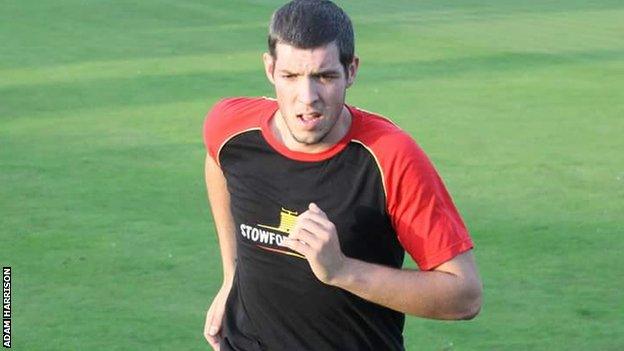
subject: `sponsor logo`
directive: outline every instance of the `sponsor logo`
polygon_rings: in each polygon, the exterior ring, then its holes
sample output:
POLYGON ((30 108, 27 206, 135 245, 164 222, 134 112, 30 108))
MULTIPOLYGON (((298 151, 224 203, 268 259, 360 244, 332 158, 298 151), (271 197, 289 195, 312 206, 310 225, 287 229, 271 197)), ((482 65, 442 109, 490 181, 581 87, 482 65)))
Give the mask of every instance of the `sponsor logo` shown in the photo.
POLYGON ((280 221, 278 227, 274 227, 260 224, 257 226, 261 227, 274 230, 285 233, 289 234, 293 227, 295 226, 298 215, 298 213, 294 211, 290 211, 286 209, 282 208, 280 212, 280 221))
POLYGON ((282 208, 280 212, 280 217, 279 224, 276 226, 261 224, 252 225, 246 224, 240 224, 240 232, 243 237, 244 238, 252 242, 259 248, 266 250, 303 258, 305 257, 301 255, 281 246, 282 242, 290 233, 294 227, 297 220, 298 213, 293 211, 282 208))

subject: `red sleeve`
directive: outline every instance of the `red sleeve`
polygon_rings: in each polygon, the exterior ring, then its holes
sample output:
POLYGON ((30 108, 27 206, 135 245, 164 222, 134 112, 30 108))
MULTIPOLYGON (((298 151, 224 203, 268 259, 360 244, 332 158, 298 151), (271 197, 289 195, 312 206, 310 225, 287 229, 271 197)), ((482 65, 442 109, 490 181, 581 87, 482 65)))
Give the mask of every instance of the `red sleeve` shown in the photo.
POLYGON ((206 149, 210 156, 218 163, 218 153, 224 138, 222 134, 223 126, 225 118, 224 114, 226 113, 229 103, 229 99, 221 99, 216 103, 208 113, 204 121, 203 132, 203 138, 206 149))
POLYGON ((208 113, 204 121, 203 130, 203 138, 206 149, 210 156, 220 165, 219 153, 224 144, 234 136, 249 129, 259 128, 259 124, 260 116, 271 108, 274 103, 266 99, 260 98, 234 97, 236 98, 226 98, 217 102, 208 113))
POLYGON ((429 270, 472 248, 473 244, 466 227, 457 210, 442 180, 426 155, 411 137, 401 131, 394 134, 390 141, 393 156, 381 157, 380 161, 384 174, 387 196, 387 208, 394 228, 402 245, 422 270, 429 270))

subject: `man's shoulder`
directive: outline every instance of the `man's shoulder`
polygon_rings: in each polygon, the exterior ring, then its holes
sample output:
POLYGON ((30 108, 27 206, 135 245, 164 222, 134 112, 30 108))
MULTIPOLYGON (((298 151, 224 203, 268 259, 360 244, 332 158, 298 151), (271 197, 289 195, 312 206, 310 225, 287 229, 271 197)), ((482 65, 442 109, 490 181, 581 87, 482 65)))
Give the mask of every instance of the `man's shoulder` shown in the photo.
POLYGON ((357 115, 357 122, 352 134, 352 140, 362 144, 379 157, 389 157, 410 154, 420 151, 418 145, 411 135, 402 129, 389 118, 378 113, 372 112, 356 107, 350 107, 353 113, 357 115))
POLYGON ((256 129, 260 129, 262 118, 269 114, 274 112, 277 107, 277 102, 272 99, 264 97, 231 97, 224 98, 215 103, 204 119, 203 133, 205 145, 210 153, 216 158, 221 146, 228 140, 234 136, 246 131, 256 129))
POLYGON ((276 107, 276 101, 272 99, 264 97, 226 97, 228 98, 223 98, 213 105, 206 117, 211 120, 215 120, 230 119, 255 118, 259 118, 259 114, 262 114, 262 112, 267 111, 276 107))

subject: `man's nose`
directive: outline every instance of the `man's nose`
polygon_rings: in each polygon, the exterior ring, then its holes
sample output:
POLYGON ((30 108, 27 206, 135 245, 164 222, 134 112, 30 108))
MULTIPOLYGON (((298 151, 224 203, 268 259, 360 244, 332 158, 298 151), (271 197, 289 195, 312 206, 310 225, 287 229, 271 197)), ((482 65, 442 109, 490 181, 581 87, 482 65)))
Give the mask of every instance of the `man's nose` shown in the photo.
POLYGON ((313 79, 305 77, 307 78, 301 79, 300 83, 298 87, 298 98, 301 103, 307 105, 311 105, 318 100, 319 96, 318 94, 316 85, 313 79))

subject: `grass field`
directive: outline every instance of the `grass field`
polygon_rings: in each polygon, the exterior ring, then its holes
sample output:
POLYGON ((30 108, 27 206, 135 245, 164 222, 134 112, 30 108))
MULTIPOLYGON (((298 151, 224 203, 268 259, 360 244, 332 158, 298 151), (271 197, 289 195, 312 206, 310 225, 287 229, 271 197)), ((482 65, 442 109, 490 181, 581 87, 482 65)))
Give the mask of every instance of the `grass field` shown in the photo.
MULTIPOLYGON (((260 56, 265 47, 266 22, 279 1, 76 1, 7 1, 0 3, 0 263, 13 267, 13 349, 23 350, 206 350, 202 334, 204 312, 220 282, 220 259, 204 189, 201 127, 204 114, 219 97, 235 95, 273 95, 262 74, 260 56)), ((485 289, 484 309, 475 321, 456 323, 408 318, 405 333, 407 350, 624 350, 624 243, 624 3, 620 1, 535 1, 340 1, 354 21, 362 64, 357 84, 349 91, 348 102, 387 115, 412 134, 429 154, 445 180, 472 233, 485 289)))

